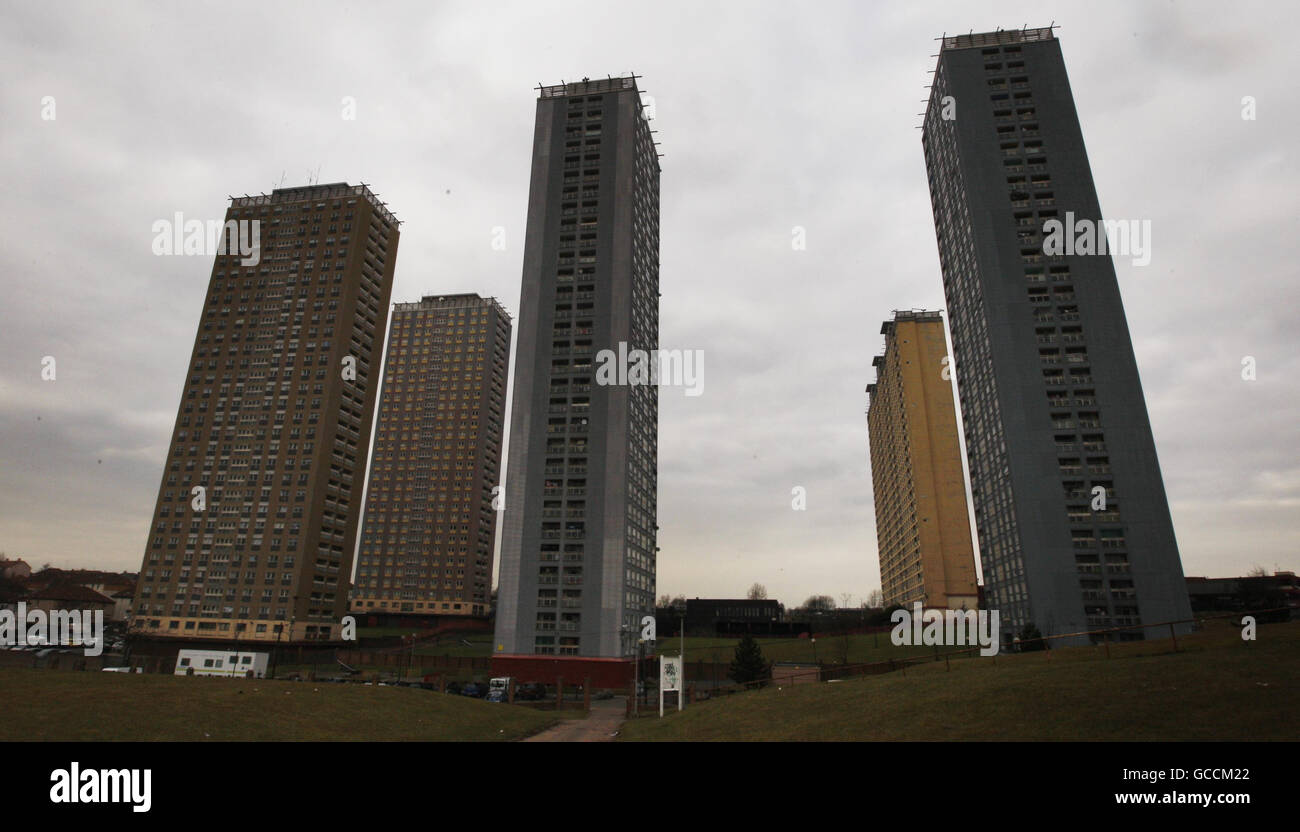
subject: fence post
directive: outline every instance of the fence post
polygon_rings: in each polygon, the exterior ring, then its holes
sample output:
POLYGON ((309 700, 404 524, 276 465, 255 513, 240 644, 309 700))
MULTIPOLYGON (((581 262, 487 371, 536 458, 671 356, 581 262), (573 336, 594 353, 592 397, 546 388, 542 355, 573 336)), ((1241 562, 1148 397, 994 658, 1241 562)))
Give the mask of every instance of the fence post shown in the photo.
POLYGON ((1103 633, 1103 643, 1105 648, 1106 658, 1109 659, 1110 657, 1109 642, 1109 633, 1103 633))
POLYGON ((1172 621, 1169 625, 1171 636, 1173 643, 1174 651, 1178 653, 1178 646, 1176 633, 1174 624, 1172 621))
POLYGON ((950 672, 950 666, 949 657, 947 653, 944 654, 945 664, 945 672, 950 672))

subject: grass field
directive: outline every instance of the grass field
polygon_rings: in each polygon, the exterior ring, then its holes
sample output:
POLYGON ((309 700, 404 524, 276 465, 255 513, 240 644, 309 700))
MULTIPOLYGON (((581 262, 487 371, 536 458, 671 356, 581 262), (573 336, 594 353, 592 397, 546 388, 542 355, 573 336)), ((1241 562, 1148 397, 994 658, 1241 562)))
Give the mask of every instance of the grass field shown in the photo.
POLYGON ((489 657, 492 652, 492 633, 465 636, 449 637, 436 644, 420 644, 415 647, 415 655, 420 656, 489 657), (461 641, 468 642, 468 646, 461 641))
MULTIPOLYGON (((848 663, 864 663, 934 653, 934 647, 896 647, 891 644, 888 631, 876 634, 860 634, 845 636, 822 636, 814 645, 810 639, 776 638, 757 638, 766 659, 774 661, 813 661, 815 657, 824 663, 840 663, 847 656, 848 663)), ((416 656, 437 656, 486 657, 492 655, 492 634, 475 634, 467 636, 450 637, 437 644, 420 644, 415 647, 416 656)), ((700 660, 730 663, 739 638, 708 638, 688 637, 685 641, 688 662, 700 660)), ((657 643, 657 653, 674 657, 680 653, 681 641, 677 638, 664 638, 657 643)))
POLYGON ((1256 643, 1243 643, 1237 629, 1221 624, 1179 640, 1180 652, 1174 653, 1170 641, 1151 641, 1112 646, 1109 660, 1101 648, 1083 647, 1009 656, 955 661, 947 672, 943 662, 921 664, 900 673, 742 693, 696 704, 664 718, 643 717, 624 726, 621 740, 1043 740, 1300 739, 1300 622, 1261 626, 1256 643))
POLYGON ((513 740, 536 732, 555 722, 557 714, 414 689, 347 684, 311 683, 40 670, 0 669, 0 741, 39 740, 167 741, 370 740, 513 740))
MULTIPOLYGON (((823 664, 858 664, 934 654, 936 648, 921 646, 893 646, 890 635, 887 631, 873 634, 827 635, 817 638, 815 645, 811 639, 787 638, 757 638, 765 660, 780 662, 812 662, 816 659, 823 664)), ((732 661, 739 638, 689 638, 685 639, 686 661, 710 661, 727 664, 732 661)), ((671 637, 658 641, 656 652, 669 657, 681 654, 680 639, 671 637)))

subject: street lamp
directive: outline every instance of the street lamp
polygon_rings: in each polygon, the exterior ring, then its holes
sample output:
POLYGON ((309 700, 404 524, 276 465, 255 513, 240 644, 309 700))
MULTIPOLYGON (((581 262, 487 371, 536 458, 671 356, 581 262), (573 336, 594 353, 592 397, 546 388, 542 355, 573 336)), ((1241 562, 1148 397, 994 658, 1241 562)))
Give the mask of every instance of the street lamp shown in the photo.
POLYGON ((272 661, 271 678, 276 678, 278 674, 278 657, 280 649, 280 643, 285 625, 281 621, 277 626, 276 635, 277 635, 275 647, 273 651, 272 661))

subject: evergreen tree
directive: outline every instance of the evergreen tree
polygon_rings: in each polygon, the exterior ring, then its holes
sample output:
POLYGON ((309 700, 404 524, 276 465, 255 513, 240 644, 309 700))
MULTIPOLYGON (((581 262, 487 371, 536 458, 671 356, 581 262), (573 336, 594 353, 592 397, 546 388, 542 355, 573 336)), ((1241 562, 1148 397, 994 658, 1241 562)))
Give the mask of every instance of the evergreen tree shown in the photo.
POLYGON ((1022 629, 1019 635, 1019 651, 1024 652, 1045 650, 1049 648, 1041 633, 1033 623, 1027 623, 1022 629))
POLYGON ((761 649, 756 640, 747 633, 741 640, 736 647, 733 661, 730 667, 730 678, 740 684, 762 680, 770 679, 770 665, 764 660, 761 649))

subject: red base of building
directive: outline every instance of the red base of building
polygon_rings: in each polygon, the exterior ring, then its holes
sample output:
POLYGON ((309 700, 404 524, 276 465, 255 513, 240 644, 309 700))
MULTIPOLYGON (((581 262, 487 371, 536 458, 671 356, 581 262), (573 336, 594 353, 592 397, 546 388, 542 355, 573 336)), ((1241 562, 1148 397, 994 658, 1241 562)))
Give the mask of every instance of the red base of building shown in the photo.
MULTIPOLYGON (((629 658, 563 657, 543 655, 512 655, 494 654, 491 660, 491 672, 494 677, 512 676, 518 683, 538 683, 555 685, 562 679, 566 687, 581 685, 585 679, 592 688, 628 690, 632 687, 634 676, 634 661, 629 658)), ((643 659, 642 679, 648 666, 654 659, 643 659)))

